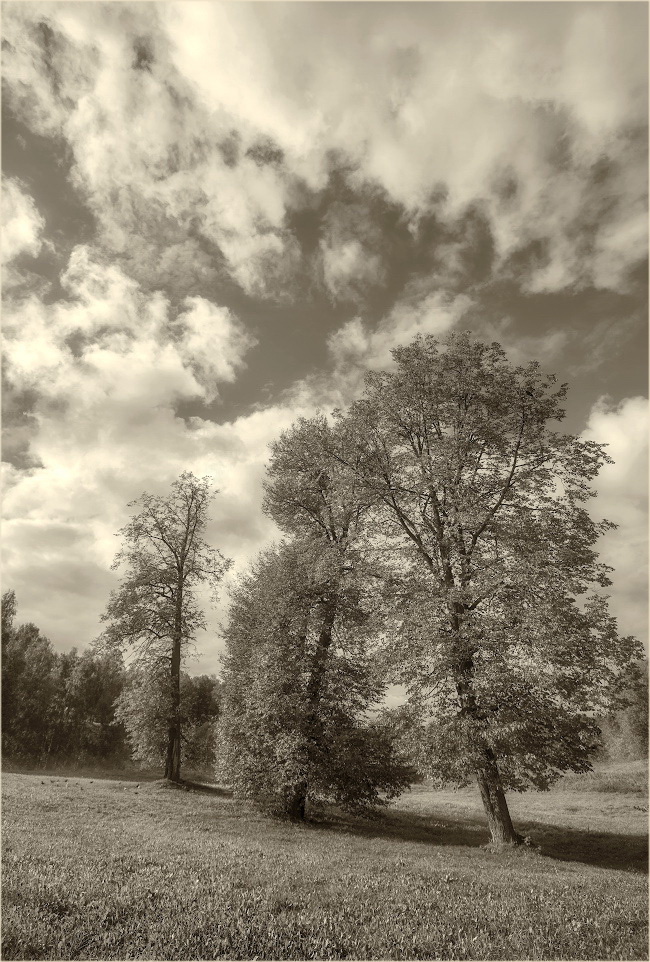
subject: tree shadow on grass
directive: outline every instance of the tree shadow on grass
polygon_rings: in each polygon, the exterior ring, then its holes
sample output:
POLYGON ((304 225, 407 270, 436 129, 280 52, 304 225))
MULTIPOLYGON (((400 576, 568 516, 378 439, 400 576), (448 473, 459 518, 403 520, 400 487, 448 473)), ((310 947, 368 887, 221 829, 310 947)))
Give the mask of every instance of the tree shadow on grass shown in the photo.
POLYGON ((598 867, 648 874, 648 836, 637 834, 619 834, 611 832, 597 832, 549 825, 536 822, 520 822, 517 827, 520 832, 531 837, 534 844, 539 846, 543 855, 559 861, 570 862, 577 862, 598 867))
POLYGON ((187 779, 183 779, 177 782, 164 778, 154 781, 151 785, 152 788, 157 789, 198 793, 225 798, 232 798, 232 791, 212 783, 195 781, 187 779))
MULTIPOLYGON (((581 863, 598 867, 648 874, 648 835, 636 835, 595 832, 531 821, 517 820, 515 827, 519 833, 529 838, 533 847, 543 856, 560 861, 581 863)), ((488 829, 479 816, 469 815, 456 819, 397 813, 382 815, 377 818, 352 818, 330 812, 320 820, 311 823, 313 827, 364 837, 426 844, 443 847, 460 846, 476 848, 486 846, 490 839, 488 829)))
POLYGON ((233 798, 233 794, 232 790, 227 789, 212 783, 200 782, 196 781, 187 780, 182 783, 187 791, 226 798, 233 798))

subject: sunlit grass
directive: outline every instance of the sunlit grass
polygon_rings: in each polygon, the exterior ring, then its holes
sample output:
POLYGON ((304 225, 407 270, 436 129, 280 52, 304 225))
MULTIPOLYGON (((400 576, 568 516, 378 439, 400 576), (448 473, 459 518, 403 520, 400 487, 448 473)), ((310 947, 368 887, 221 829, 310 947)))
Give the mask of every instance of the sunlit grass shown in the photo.
MULTIPOLYGON (((3 958, 116 959, 641 959, 647 957, 647 882, 642 872, 646 818, 633 796, 620 811, 621 830, 610 813, 607 833, 599 822, 588 831, 583 823, 588 803, 578 813, 562 812, 568 793, 513 799, 518 821, 548 855, 531 850, 496 856, 480 847, 488 839, 475 793, 435 793, 423 786, 403 798, 389 814, 373 822, 330 816, 328 821, 302 826, 269 820, 225 794, 165 790, 158 783, 8 774, 3 776, 3 958), (535 808, 545 802, 544 819, 535 808)), ((591 818, 598 820, 605 796, 592 793, 591 818)))

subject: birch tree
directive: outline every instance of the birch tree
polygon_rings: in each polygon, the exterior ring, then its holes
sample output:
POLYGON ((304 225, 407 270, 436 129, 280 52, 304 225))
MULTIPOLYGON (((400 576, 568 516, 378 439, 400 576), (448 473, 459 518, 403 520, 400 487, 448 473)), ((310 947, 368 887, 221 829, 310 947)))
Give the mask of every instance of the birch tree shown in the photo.
POLYGON ((167 739, 165 778, 179 782, 181 769, 181 671, 188 649, 198 631, 206 627, 205 615, 197 599, 197 589, 205 584, 214 600, 219 582, 231 563, 205 541, 209 506, 214 494, 208 478, 198 478, 186 471, 173 483, 170 495, 166 497, 146 493, 128 506, 139 509, 120 533, 123 543, 115 558, 113 568, 127 568, 118 590, 113 591, 102 620, 108 623, 98 642, 100 648, 121 650, 130 656, 130 662, 149 669, 152 678, 158 678, 162 670, 168 680, 167 701, 167 739))

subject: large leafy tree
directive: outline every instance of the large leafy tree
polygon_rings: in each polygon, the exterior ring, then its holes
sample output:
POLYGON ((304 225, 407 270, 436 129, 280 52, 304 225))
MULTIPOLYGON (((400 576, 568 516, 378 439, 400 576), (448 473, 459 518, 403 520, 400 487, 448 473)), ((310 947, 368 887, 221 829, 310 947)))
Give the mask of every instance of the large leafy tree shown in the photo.
POLYGON ((304 817, 307 798, 330 797, 349 807, 378 800, 380 790, 396 793, 405 783, 406 770, 398 764, 381 726, 362 722, 369 706, 379 700, 382 688, 371 669, 367 648, 380 606, 377 595, 359 574, 364 562, 356 547, 359 529, 368 506, 354 477, 341 467, 340 454, 355 459, 344 430, 332 429, 324 418, 299 421, 274 445, 266 479, 265 510, 291 540, 262 556, 250 576, 241 583, 234 598, 228 631, 223 724, 226 745, 230 745, 230 768, 244 792, 281 799, 280 807, 294 817, 304 817))
POLYGON ((400 792, 414 774, 397 756, 385 727, 367 717, 368 707, 380 701, 381 689, 364 646, 361 627, 368 617, 354 588, 342 587, 339 578, 339 559, 334 548, 304 540, 284 543, 263 553, 234 591, 227 630, 223 682, 223 707, 219 725, 220 770, 238 793, 290 818, 305 819, 308 802, 332 801, 354 812, 381 803, 400 792), (331 599, 336 591, 336 618, 331 618, 331 599))
POLYGON ((386 655, 410 694, 407 713, 421 721, 414 749, 424 772, 462 781, 471 773, 477 779, 494 844, 518 843, 505 799, 505 788, 545 787, 564 770, 585 771, 599 736, 593 716, 615 703, 620 671, 639 651, 634 639, 619 638, 601 590, 610 582, 596 551, 597 538, 612 525, 592 520, 586 509, 593 479, 607 457, 600 445, 558 432, 566 388, 543 374, 535 361, 519 368, 510 364, 499 345, 475 343, 467 334, 453 335, 443 345, 430 336, 394 351, 395 370, 367 375, 365 395, 339 420, 349 439, 355 435, 354 456, 335 452, 371 505, 375 526, 366 526, 368 545, 386 561, 393 558, 391 581, 396 617, 386 655))
POLYGON ((180 781, 182 728, 181 711, 181 669, 185 655, 198 630, 205 627, 205 616, 197 597, 197 588, 205 585, 214 597, 219 583, 230 562, 206 542, 205 537, 209 506, 214 494, 208 479, 185 472, 172 485, 171 493, 165 497, 145 493, 130 505, 139 509, 119 533, 123 543, 114 561, 114 567, 123 566, 127 569, 119 588, 112 593, 103 620, 108 624, 97 643, 101 649, 128 652, 132 662, 147 668, 154 683, 162 673, 169 680, 166 691, 167 737, 165 777, 173 781, 180 781))

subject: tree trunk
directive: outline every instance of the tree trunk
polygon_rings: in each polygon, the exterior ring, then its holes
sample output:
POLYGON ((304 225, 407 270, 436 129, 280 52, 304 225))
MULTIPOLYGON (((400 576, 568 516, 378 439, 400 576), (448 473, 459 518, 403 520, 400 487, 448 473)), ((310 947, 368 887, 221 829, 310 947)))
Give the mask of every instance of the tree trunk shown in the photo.
MULTIPOLYGON (((483 763, 476 766, 475 773, 488 823, 492 845, 497 848, 522 844, 523 838, 514 829, 508 808, 495 755, 491 747, 487 746, 482 749, 483 763)), ((468 657, 459 667, 459 672, 456 677, 456 684, 463 713, 475 721, 479 713, 473 682, 474 664, 472 657, 468 657)))
POLYGON ((174 638, 172 651, 170 677, 171 693, 171 711, 169 721, 167 755, 165 773, 165 778, 175 782, 180 782, 181 762, 181 734, 180 711, 180 675, 181 653, 181 636, 179 631, 174 638))
POLYGON ((493 752, 489 749, 485 750, 485 765, 477 769, 476 776, 488 822, 492 846, 499 848, 522 844, 523 838, 514 829, 508 808, 497 764, 493 752))
POLYGON ((293 793, 289 799, 287 806, 287 813, 290 818, 302 821, 304 821, 306 812, 307 788, 307 782, 303 781, 294 788, 293 793))
POLYGON ((310 721, 313 726, 316 722, 321 693, 323 678, 326 670, 328 657, 332 642, 332 633, 338 607, 338 593, 334 593, 330 599, 326 607, 320 631, 307 689, 307 696, 311 711, 310 721))

